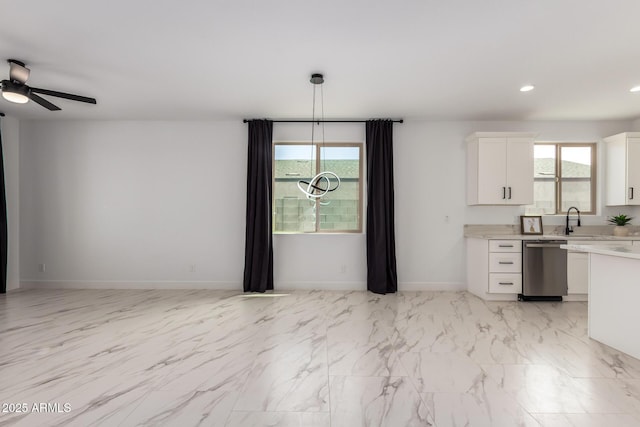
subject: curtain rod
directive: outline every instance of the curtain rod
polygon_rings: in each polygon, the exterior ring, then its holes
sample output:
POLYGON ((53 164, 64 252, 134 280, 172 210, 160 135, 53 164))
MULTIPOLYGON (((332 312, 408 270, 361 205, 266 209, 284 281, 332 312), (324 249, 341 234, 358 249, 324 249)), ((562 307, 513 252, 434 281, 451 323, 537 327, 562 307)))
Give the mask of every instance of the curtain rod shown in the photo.
MULTIPOLYGON (((368 120, 271 120, 272 122, 277 123, 335 123, 364 123, 368 120)), ((394 123, 403 123, 403 119, 399 119, 397 120, 390 120, 394 123)), ((252 119, 243 119, 243 123, 248 123, 252 119)))

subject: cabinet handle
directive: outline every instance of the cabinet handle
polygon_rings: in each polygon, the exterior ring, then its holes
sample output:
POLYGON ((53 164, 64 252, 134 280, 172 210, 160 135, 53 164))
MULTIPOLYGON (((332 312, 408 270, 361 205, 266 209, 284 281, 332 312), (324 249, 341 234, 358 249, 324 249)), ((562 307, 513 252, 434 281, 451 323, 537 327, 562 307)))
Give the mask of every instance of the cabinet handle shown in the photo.
POLYGON ((634 197, 634 189, 635 188, 631 187, 628 189, 630 190, 630 194, 629 198, 631 201, 634 197))
POLYGON ((498 245, 501 248, 512 248, 515 246, 511 245, 502 244, 498 245))
POLYGON ((499 285, 514 285, 514 283, 512 282, 499 282, 499 285))
POLYGON ((508 195, 508 199, 512 199, 512 188, 510 187, 508 187, 508 191, 509 191, 508 195))
POLYGON ((511 261, 510 261, 499 261, 499 264, 504 265, 511 265, 515 263, 511 261))
POLYGON ((506 199, 506 187, 502 187, 503 191, 503 195, 502 199, 506 199))

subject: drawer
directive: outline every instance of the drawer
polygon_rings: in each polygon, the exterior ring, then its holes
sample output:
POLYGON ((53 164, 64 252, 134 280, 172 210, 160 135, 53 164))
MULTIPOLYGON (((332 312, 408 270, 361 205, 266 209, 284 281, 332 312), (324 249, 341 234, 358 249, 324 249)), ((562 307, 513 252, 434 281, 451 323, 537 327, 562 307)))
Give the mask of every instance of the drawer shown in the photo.
POLYGON ((489 240, 489 252, 516 252, 520 253, 522 249, 522 240, 489 240))
POLYGON ((513 274, 491 273, 489 276, 489 293, 522 293, 522 274, 513 274))
POLYGON ((519 273, 523 270, 521 268, 522 260, 522 255, 519 253, 489 253, 489 273, 519 273))

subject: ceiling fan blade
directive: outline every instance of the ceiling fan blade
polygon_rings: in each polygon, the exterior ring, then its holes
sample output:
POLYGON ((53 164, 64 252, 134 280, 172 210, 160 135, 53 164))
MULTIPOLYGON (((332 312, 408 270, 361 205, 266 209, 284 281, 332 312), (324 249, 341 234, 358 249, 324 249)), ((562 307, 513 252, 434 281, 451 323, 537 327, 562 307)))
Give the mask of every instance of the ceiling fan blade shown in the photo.
POLYGON ((86 103, 97 104, 96 99, 77 95, 60 92, 44 89, 31 87, 31 92, 39 93, 41 94, 58 97, 86 103))
POLYGON ((30 93, 29 98, 35 102, 51 111, 57 111, 62 109, 41 97, 33 93, 30 93))
POLYGON ((19 82, 23 84, 25 83, 29 77, 30 73, 29 69, 25 67, 25 64, 19 61, 13 59, 9 59, 8 61, 10 65, 10 80, 19 82))

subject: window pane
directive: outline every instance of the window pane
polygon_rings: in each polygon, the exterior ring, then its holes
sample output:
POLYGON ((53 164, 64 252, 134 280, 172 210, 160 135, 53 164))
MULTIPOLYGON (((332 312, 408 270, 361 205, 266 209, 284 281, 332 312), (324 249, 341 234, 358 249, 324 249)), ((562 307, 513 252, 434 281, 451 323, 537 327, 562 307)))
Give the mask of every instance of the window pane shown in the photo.
POLYGON ((308 200, 299 189, 297 184, 299 180, 309 181, 315 175, 316 163, 316 148, 310 145, 283 145, 275 145, 274 168, 274 180, 273 195, 275 215, 274 220, 274 231, 291 232, 315 232, 316 212, 315 202, 308 200))
MULTIPOLYGON (((338 189, 327 194, 318 206, 320 218, 319 223, 320 230, 327 231, 354 231, 359 230, 359 206, 360 184, 359 180, 360 168, 360 147, 334 147, 320 147, 320 171, 332 171, 340 177, 340 185, 338 189)), ((333 178, 330 185, 335 186, 333 178)))
POLYGON ((534 204, 526 207, 525 213, 535 215, 556 214, 556 144, 536 144, 534 147, 534 204))
POLYGON ((534 178, 547 178, 556 176, 556 146, 552 144, 546 145, 534 145, 534 178))
POLYGON ((592 211, 591 190, 592 159, 591 152, 591 147, 581 147, 561 146, 561 169, 562 183, 561 198, 562 202, 561 211, 565 212, 569 207, 574 206, 583 211, 592 211))
POLYGON ((555 178, 550 179, 546 178, 544 179, 534 179, 534 205, 528 206, 526 212, 528 214, 538 214, 536 215, 552 214, 556 214, 556 191, 555 178))
POLYGON ((590 179, 563 179, 562 188, 562 203, 561 212, 565 212, 572 206, 577 207, 580 211, 587 212, 591 211, 591 183, 590 179))
POLYGON ((591 147, 571 147, 563 146, 561 149, 561 176, 564 178, 573 178, 577 177, 586 178, 591 178, 591 147))

